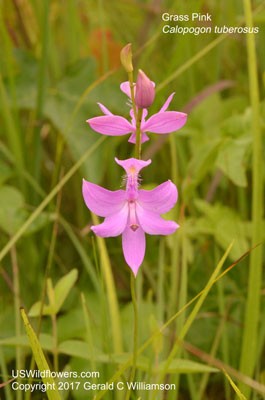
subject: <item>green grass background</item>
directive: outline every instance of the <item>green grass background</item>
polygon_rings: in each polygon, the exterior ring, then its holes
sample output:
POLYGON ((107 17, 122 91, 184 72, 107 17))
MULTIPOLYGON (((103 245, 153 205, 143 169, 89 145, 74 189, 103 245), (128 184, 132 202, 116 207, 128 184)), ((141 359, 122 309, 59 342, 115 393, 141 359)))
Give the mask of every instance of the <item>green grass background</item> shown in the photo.
MULTIPOLYGON (((129 42, 133 45, 135 71, 140 67, 156 84, 156 97, 149 114, 157 112, 170 93, 176 92, 169 109, 188 112, 188 123, 179 131, 163 139, 160 135, 150 134, 150 141, 143 145, 143 157, 152 157, 152 164, 142 172, 143 187, 151 188, 170 178, 179 189, 178 205, 166 216, 179 222, 181 228, 171 237, 148 236, 146 255, 136 280, 136 292, 139 316, 139 347, 144 346, 138 358, 136 380, 151 383, 165 382, 175 383, 178 389, 171 392, 131 392, 131 399, 204 400, 242 398, 257 400, 265 398, 265 376, 264 345, 265 336, 264 277, 262 273, 263 244, 237 263, 243 254, 264 240, 264 165, 265 1, 235 0, 218 2, 211 0, 167 1, 97 0, 1 0, 0 21, 0 325, 0 371, 2 383, 10 380, 12 369, 33 367, 32 354, 19 309, 23 305, 37 334, 50 369, 63 371, 100 371, 100 379, 94 378, 95 383, 104 383, 110 379, 128 380, 133 346, 133 307, 131 301, 129 271, 122 254, 120 237, 103 240, 94 236, 88 227, 99 220, 85 208, 81 191, 82 177, 114 191, 121 186, 122 172, 113 157, 124 159, 134 155, 134 147, 123 137, 106 138, 92 131, 85 120, 101 114, 96 102, 103 102, 113 113, 128 117, 129 107, 119 85, 128 78, 120 65, 119 52, 129 42), (211 26, 258 26, 260 32, 255 35, 166 35, 162 33, 162 12, 177 14, 209 13, 213 16, 211 26), (215 282, 220 267, 227 268, 235 263, 234 267, 215 282), (221 258, 234 239, 226 259, 221 258), (227 372, 236 386, 231 385, 223 370, 227 372)), ((80 389, 60 392, 62 399, 85 399, 90 398, 123 399, 126 393, 100 391, 92 395, 80 389)), ((37 391, 31 395, 12 391, 8 384, 0 389, 0 399, 42 399, 44 395, 37 391)), ((189 21, 184 26, 200 26, 200 23, 189 21)))

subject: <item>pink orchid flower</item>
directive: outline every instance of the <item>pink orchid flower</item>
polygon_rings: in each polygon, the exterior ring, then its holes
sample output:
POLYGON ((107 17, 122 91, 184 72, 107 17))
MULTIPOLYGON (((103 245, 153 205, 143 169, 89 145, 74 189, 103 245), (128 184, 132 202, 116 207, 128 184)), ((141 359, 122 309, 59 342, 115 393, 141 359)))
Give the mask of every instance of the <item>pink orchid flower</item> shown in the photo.
MULTIPOLYGON (((142 143, 146 142, 149 139, 145 132, 151 132, 161 134, 165 134, 176 131, 185 125, 187 118, 187 114, 181 112, 171 111, 166 111, 175 93, 172 93, 168 98, 158 113, 154 114, 147 121, 146 118, 148 114, 147 109, 144 109, 141 123, 142 143)), ((87 121, 92 129, 102 134, 112 136, 119 136, 131 133, 129 140, 130 143, 136 143, 136 119, 133 110, 130 111, 131 123, 123 117, 111 113, 105 106, 100 103, 97 103, 105 115, 88 119, 87 121)), ((129 81, 121 83, 120 89, 131 99, 129 81)))
POLYGON ((124 256, 127 263, 132 270, 135 276, 144 258, 145 250, 145 233, 152 235, 168 235, 174 233, 179 226, 176 222, 163 219, 160 215, 169 211, 175 204, 177 200, 178 194, 176 186, 169 180, 149 191, 138 188, 139 184, 139 173, 142 168, 150 164, 151 160, 145 161, 132 158, 125 160, 119 160, 115 157, 115 161, 125 169, 126 173, 126 190, 110 191, 90 182, 83 180, 83 197, 88 208, 94 213, 105 218, 104 222, 91 228, 94 233, 101 237, 114 237, 122 234, 122 244, 124 256))

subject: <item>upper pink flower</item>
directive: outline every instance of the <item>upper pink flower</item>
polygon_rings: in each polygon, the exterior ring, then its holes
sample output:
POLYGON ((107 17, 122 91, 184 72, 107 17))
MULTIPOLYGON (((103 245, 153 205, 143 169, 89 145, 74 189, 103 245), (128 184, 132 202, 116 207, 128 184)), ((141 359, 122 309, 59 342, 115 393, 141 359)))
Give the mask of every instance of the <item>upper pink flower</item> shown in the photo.
MULTIPOLYGON (((146 142, 149 139, 145 132, 151 132, 161 134, 165 134, 176 131, 186 124, 187 114, 181 112, 171 111, 166 111, 175 93, 172 93, 168 98, 158 113, 154 114, 147 121, 146 118, 148 113, 146 108, 144 109, 141 123, 142 143, 146 142)), ((112 136, 119 136, 131 133, 129 140, 129 142, 134 143, 136 142, 136 122, 133 110, 130 110, 131 122, 120 116, 112 114, 105 106, 100 103, 97 103, 105 115, 93 118, 87 120, 92 129, 102 134, 112 136)), ((131 98, 129 82, 128 81, 121 83, 120 89, 131 98)))
POLYGON ((149 191, 138 189, 139 183, 139 173, 142 168, 150 164, 151 160, 145 161, 132 158, 125 160, 119 160, 115 157, 115 161, 125 169, 126 173, 126 190, 109 191, 95 184, 89 182, 83 179, 83 197, 88 208, 94 213, 105 218, 104 222, 91 228, 96 235, 103 237, 114 237, 122 234, 122 243, 124 256, 127 263, 132 270, 135 276, 143 260, 145 252, 145 232, 152 235, 168 235, 174 233, 179 226, 176 222, 162 219, 160 215, 166 213, 175 205, 178 195, 177 188, 170 180, 149 191))

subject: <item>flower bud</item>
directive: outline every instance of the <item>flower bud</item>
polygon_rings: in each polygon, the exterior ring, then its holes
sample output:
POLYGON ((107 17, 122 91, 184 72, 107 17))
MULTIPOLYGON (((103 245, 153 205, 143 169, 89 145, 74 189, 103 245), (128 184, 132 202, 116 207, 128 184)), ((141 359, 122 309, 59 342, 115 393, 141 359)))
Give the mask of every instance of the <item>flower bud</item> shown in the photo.
POLYGON ((128 73, 133 71, 132 57, 131 44, 129 43, 121 50, 120 55, 120 59, 123 66, 128 73))
POLYGON ((155 91, 154 84, 145 74, 141 69, 140 71, 139 69, 136 83, 135 102, 136 106, 139 108, 147 108, 151 106, 154 100, 155 95, 155 91))

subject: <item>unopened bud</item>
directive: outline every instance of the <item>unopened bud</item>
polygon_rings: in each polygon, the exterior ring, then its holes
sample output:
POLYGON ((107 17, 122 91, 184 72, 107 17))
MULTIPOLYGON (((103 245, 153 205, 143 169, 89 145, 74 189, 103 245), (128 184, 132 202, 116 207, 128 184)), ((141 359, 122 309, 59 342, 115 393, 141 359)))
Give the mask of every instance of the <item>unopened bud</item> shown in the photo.
POLYGON ((141 69, 140 71, 139 69, 136 83, 135 102, 136 106, 139 108, 147 108, 151 106, 154 100, 155 95, 155 91, 154 84, 145 74, 141 69))
POLYGON ((121 50, 120 55, 120 59, 122 64, 126 71, 127 72, 132 72, 133 70, 132 57, 131 44, 129 43, 121 50))

